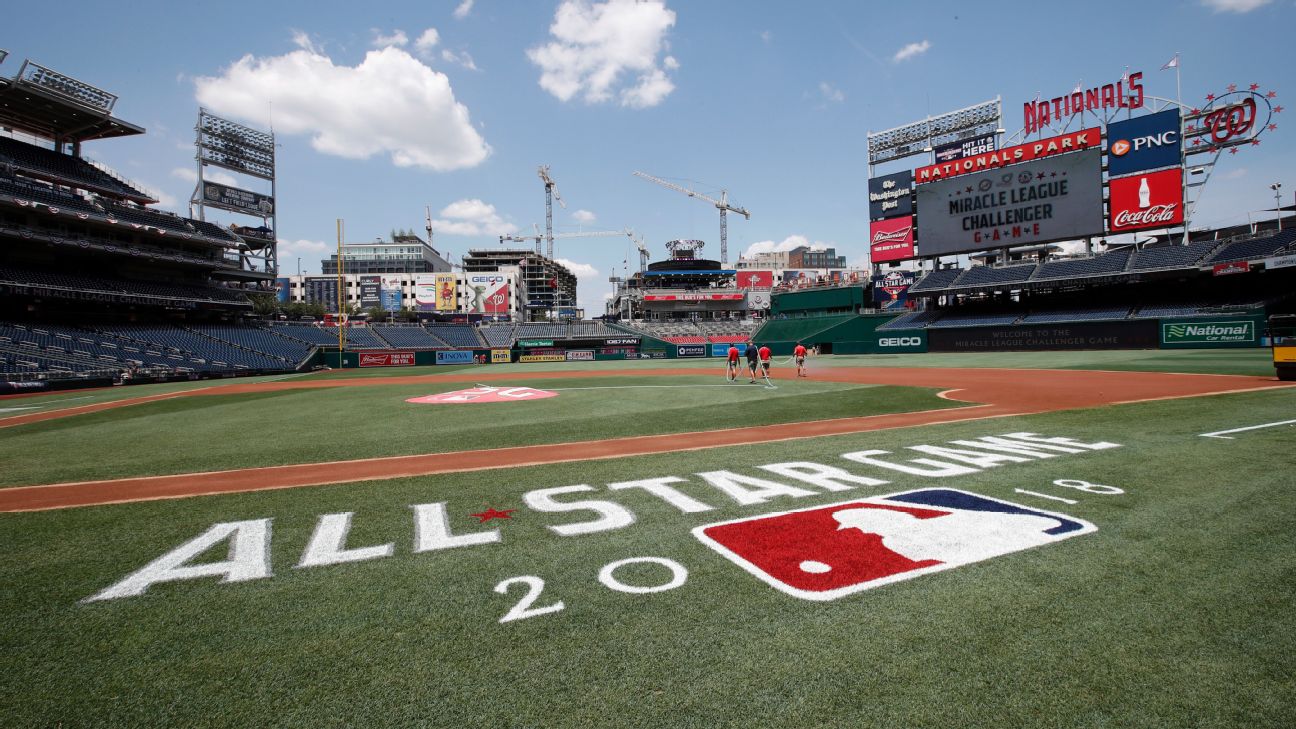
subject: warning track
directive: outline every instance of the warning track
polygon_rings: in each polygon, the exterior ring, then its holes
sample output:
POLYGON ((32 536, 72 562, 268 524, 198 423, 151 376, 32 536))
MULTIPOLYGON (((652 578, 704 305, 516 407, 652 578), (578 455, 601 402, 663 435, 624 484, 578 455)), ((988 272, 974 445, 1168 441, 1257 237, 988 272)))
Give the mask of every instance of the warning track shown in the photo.
MULTIPOLYGON (((815 371, 815 380, 847 383, 923 387, 944 390, 943 396, 970 404, 962 408, 833 419, 687 433, 626 437, 613 439, 252 468, 222 471, 29 486, 0 489, 0 512, 30 511, 287 488, 654 454, 845 434, 1137 402, 1250 391, 1280 387, 1273 378, 1140 372, 923 368, 834 368, 815 371)), ((489 373, 243 383, 108 402, 8 418, 0 422, 2 428, 182 397, 215 397, 243 393, 416 384, 506 382, 598 377, 697 376, 706 373, 698 369, 656 369, 627 371, 584 371, 493 374, 489 373)), ((794 379, 793 372, 778 372, 775 379, 794 379)))

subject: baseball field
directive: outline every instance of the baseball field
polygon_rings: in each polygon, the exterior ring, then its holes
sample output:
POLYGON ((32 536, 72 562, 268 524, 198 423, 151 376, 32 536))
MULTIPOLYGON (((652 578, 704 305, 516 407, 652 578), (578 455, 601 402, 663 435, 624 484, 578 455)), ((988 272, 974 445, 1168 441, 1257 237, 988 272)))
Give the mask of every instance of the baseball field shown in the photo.
POLYGON ((805 379, 779 361, 770 380, 726 382, 718 359, 353 370, 283 377, 180 383, 0 398, 0 712, 4 726, 885 727, 1291 727, 1296 703, 1296 388, 1275 380, 1266 350, 813 357, 805 379))

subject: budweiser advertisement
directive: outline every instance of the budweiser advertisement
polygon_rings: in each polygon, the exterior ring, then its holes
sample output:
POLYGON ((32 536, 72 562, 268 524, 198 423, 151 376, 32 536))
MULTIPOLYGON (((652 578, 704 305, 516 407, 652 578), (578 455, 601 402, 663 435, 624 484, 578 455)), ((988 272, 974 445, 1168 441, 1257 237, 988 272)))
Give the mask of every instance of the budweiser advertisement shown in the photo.
POLYGON ((1184 220, 1182 174, 1180 167, 1157 172, 1113 179, 1109 181, 1110 190, 1109 209, 1109 231, 1113 233, 1152 228, 1164 228, 1182 224, 1184 220))
POLYGON ((1004 166, 1067 153, 1101 148, 1101 129, 1096 127, 1013 146, 991 152, 969 156, 957 160, 920 167, 915 172, 916 184, 928 183, 956 176, 1000 168, 1004 166))
POLYGON ((398 351, 383 353, 373 353, 361 352, 359 356, 359 367, 368 367, 413 366, 415 362, 415 354, 411 351, 398 351))
POLYGON ((913 215, 870 222, 870 259, 873 264, 911 259, 915 256, 913 215))
POLYGON ((770 270, 741 270, 736 273, 737 286, 741 289, 772 289, 774 280, 774 271, 770 270))
POLYGON ((660 294, 644 295, 644 301, 676 301, 689 302, 712 301, 740 301, 744 299, 744 294, 738 293, 733 294, 682 294, 664 295, 660 294))

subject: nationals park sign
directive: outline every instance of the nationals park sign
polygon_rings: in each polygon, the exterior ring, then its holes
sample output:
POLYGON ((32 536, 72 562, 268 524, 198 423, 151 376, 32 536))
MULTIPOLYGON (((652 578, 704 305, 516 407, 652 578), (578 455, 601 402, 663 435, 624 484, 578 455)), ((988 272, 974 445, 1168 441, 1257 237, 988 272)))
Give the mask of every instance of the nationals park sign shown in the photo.
POLYGON ((915 172, 915 182, 920 185, 961 175, 989 170, 1042 158, 1089 149, 1101 149, 1101 128, 1094 127, 1028 143, 1013 146, 987 153, 975 155, 952 161, 919 167, 915 172))

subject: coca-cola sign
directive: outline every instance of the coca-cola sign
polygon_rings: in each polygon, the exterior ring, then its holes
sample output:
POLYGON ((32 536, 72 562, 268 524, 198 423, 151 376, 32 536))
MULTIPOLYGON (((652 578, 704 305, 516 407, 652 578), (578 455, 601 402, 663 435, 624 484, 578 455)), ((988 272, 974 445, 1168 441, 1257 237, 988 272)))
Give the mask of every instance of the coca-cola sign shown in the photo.
POLYGON ((870 257, 873 264, 914 258, 913 216, 903 216, 870 223, 870 257))
POLYGON ((1182 224, 1184 220, 1182 174, 1180 167, 1147 174, 1139 174, 1110 180, 1110 200, 1109 231, 1113 233, 1153 228, 1165 228, 1182 224))

